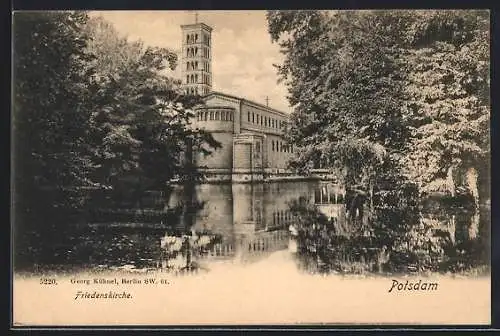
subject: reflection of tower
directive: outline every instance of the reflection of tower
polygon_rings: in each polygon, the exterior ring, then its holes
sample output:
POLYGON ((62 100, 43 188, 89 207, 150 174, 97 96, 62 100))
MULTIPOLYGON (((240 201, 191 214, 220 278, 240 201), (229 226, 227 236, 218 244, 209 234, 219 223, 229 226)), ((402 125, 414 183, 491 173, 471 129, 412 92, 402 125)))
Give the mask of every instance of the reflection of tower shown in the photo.
POLYGON ((255 225, 259 216, 258 216, 257 212, 261 209, 256 208, 256 199, 255 194, 254 185, 250 184, 232 184, 233 200, 233 213, 234 223, 236 226, 245 225, 250 225, 247 227, 254 231, 255 229, 255 225))
POLYGON ((181 25, 182 33, 182 60, 181 64, 183 88, 187 94, 200 95, 207 95, 211 90, 212 85, 211 64, 211 36, 212 28, 206 24, 196 22, 195 24, 181 25))

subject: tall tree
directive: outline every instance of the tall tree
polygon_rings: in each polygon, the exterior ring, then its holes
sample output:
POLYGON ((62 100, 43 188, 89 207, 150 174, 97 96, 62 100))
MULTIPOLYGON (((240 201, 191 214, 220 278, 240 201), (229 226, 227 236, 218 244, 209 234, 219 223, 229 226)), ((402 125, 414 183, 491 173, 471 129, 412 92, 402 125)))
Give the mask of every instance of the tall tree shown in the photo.
POLYGON ((141 41, 129 42, 126 37, 120 36, 114 27, 100 17, 91 19, 87 27, 92 37, 92 42, 87 46, 88 53, 96 56, 95 69, 99 89, 96 93, 96 110, 92 120, 95 132, 95 139, 100 142, 96 144, 99 167, 95 174, 105 186, 115 189, 127 181, 134 186, 125 185, 125 188, 139 191, 146 189, 163 189, 172 178, 185 175, 183 156, 186 150, 187 142, 199 145, 194 150, 209 149, 217 143, 206 133, 190 128, 190 120, 193 116, 190 108, 201 101, 197 98, 180 94, 179 81, 172 78, 170 71, 174 70, 177 64, 177 55, 168 49, 153 47, 145 47, 141 41))
MULTIPOLYGON (((81 28, 87 21, 87 14, 79 12, 16 12, 13 21, 13 38, 14 46, 13 69, 13 114, 14 188, 13 192, 16 232, 31 231, 53 235, 60 218, 64 218, 71 212, 81 206, 82 201, 81 188, 92 185, 89 176, 93 169, 91 150, 88 146, 88 131, 91 103, 86 99, 89 95, 86 77, 91 75, 86 65, 92 59, 84 51, 88 38, 81 28), (36 228, 45 224, 43 231, 36 228)), ((31 242, 24 246, 16 246, 15 251, 26 250, 35 245, 31 242)), ((21 244, 21 240, 16 239, 16 243, 21 244)))
POLYGON ((268 15, 269 31, 273 40, 279 43, 286 57, 283 65, 278 67, 279 73, 288 86, 290 101, 295 107, 288 130, 288 140, 297 146, 296 157, 292 165, 301 170, 321 166, 334 170, 347 186, 372 195, 377 179, 383 179, 382 173, 393 174, 406 147, 409 131, 403 103, 403 75, 397 44, 400 39, 399 31, 406 23, 382 12, 362 12, 342 11, 330 12, 308 11, 270 11, 268 15))
POLYGON ((446 182, 446 188, 454 197, 457 183, 462 179, 478 205, 479 201, 478 178, 480 170, 484 176, 490 173, 481 169, 489 163, 489 75, 489 13, 485 11, 423 11, 414 16, 414 24, 408 31, 410 44, 406 51, 408 78, 406 89, 408 103, 413 115, 413 130, 410 154, 407 158, 410 173, 414 179, 420 183, 424 190, 429 190, 437 179, 446 182))

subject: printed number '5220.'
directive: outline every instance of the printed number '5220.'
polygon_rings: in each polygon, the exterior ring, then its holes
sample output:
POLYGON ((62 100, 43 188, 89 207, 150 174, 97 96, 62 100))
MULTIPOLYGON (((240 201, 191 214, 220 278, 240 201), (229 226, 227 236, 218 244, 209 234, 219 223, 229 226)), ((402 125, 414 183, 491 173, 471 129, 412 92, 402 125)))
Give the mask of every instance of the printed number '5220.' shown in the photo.
POLYGON ((40 278, 40 284, 43 285, 57 285, 57 283, 56 279, 50 278, 40 278))

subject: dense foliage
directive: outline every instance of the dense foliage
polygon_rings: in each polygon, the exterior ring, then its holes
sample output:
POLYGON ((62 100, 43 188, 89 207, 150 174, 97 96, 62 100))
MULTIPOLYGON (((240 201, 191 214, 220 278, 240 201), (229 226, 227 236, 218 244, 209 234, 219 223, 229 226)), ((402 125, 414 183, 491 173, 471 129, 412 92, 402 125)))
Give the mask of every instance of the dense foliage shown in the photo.
POLYGON ((419 214, 421 196, 434 191, 445 192, 456 202, 463 200, 478 211, 479 203, 488 201, 489 167, 489 17, 488 11, 399 11, 268 11, 267 17, 271 39, 280 46, 285 59, 276 69, 288 88, 289 100, 294 107, 286 134, 287 140, 296 148, 291 167, 305 173, 315 168, 326 168, 335 173, 346 190, 348 220, 354 228, 360 220, 356 218, 365 208, 365 224, 361 225, 360 235, 373 238, 371 242, 394 252, 393 256, 400 255, 421 260, 418 254, 421 249, 426 250, 425 257, 442 252, 442 239, 435 238, 436 228, 429 229, 419 214))
POLYGON ((440 178, 445 178, 450 173, 451 183, 448 190, 454 194, 454 184, 462 179, 448 170, 460 167, 468 174, 463 180, 471 193, 478 198, 477 181, 478 169, 486 163, 489 151, 489 53, 488 32, 489 16, 487 11, 270 11, 267 16, 271 38, 280 45, 285 56, 284 64, 278 66, 279 73, 289 88, 289 99, 294 108, 287 138, 298 148, 293 166, 302 170, 319 166, 333 169, 350 185, 360 184, 366 187, 374 182, 375 175, 396 169, 416 183, 425 191, 440 178))
POLYGON ((164 190, 172 180, 198 177, 189 159, 192 150, 208 153, 219 145, 209 134, 191 127, 192 107, 201 102, 199 98, 183 95, 179 89, 179 83, 171 78, 170 72, 177 64, 176 54, 163 48, 147 47, 140 42, 131 42, 119 36, 112 26, 100 18, 91 18, 84 12, 20 12, 15 14, 13 30, 14 50, 13 64, 14 78, 13 122, 14 164, 14 215, 16 223, 16 251, 40 258, 37 251, 28 251, 37 247, 37 242, 44 242, 43 249, 55 248, 62 238, 66 229, 79 220, 82 211, 96 190, 110 190, 115 201, 129 194, 136 202, 144 190, 164 190))

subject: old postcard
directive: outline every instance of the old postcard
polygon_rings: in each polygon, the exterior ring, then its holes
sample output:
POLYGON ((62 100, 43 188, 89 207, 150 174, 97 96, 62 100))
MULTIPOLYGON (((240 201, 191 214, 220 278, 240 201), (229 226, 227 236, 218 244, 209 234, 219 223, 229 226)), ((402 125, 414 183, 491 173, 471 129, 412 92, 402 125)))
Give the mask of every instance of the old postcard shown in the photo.
POLYGON ((321 11, 18 11, 13 14, 12 192, 13 264, 13 326, 106 326, 247 325, 358 325, 377 324, 488 325, 490 321, 490 18, 488 10, 337 10, 321 11))

